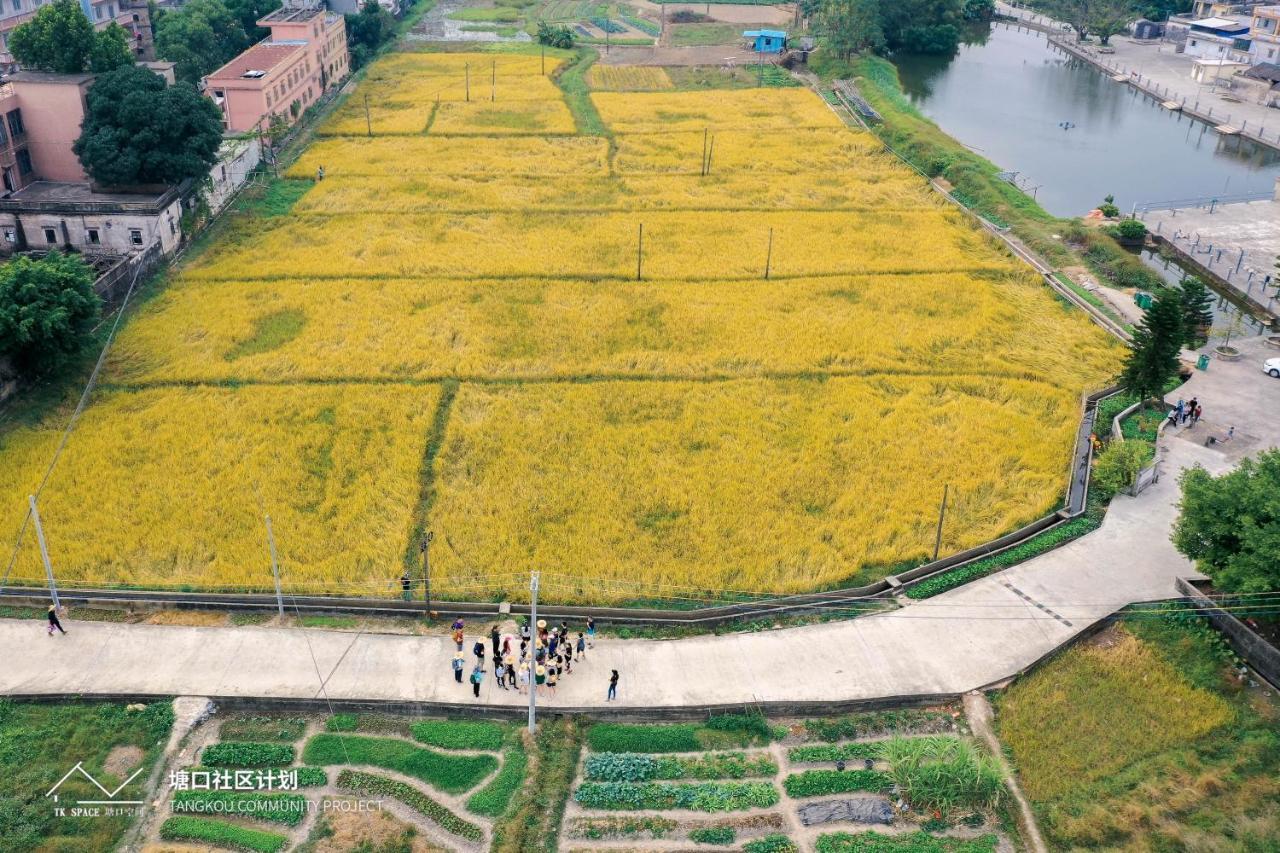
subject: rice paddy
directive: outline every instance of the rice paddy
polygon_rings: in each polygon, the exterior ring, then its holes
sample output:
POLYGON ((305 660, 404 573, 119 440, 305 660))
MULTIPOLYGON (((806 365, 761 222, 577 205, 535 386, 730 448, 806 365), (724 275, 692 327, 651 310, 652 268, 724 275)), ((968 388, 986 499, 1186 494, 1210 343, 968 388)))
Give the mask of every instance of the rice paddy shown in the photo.
MULTIPOLYGON (((929 554, 942 471, 954 499, 943 551, 974 545, 1041 515, 1061 501, 1081 395, 1113 374, 1119 350, 1081 316, 1057 303, 1036 277, 860 133, 845 129, 820 98, 803 88, 692 92, 594 92, 607 136, 575 135, 577 102, 564 100, 553 78, 560 58, 507 53, 395 54, 378 61, 285 176, 306 194, 278 216, 237 218, 124 326, 97 392, 40 499, 52 559, 63 582, 264 589, 272 585, 263 516, 271 514, 286 588, 386 594, 417 551, 416 535, 430 528, 435 594, 466 599, 519 593, 502 577, 540 567, 553 598, 602 602, 660 595, 663 588, 781 592, 869 580, 929 554)), ((0 525, 16 534, 68 413, 60 410, 36 428, 11 428, 0 451, 0 525)), ((653 70, 596 69, 597 82, 616 89, 661 88, 653 70)), ((41 565, 28 536, 13 574, 38 581, 41 565)))

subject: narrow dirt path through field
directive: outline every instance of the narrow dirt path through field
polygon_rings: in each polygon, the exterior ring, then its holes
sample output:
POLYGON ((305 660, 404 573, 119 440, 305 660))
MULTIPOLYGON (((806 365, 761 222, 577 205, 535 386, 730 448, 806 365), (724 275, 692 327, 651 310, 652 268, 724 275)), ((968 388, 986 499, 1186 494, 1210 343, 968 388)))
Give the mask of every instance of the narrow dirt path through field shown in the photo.
POLYGON ((1017 820, 1024 842, 1036 853, 1048 853, 1048 849, 1040 833, 1032 810, 1009 766, 992 726, 993 710, 985 695, 976 691, 965 694, 963 701, 965 710, 972 732, 983 740, 999 766, 1007 788, 1017 804, 1017 820))

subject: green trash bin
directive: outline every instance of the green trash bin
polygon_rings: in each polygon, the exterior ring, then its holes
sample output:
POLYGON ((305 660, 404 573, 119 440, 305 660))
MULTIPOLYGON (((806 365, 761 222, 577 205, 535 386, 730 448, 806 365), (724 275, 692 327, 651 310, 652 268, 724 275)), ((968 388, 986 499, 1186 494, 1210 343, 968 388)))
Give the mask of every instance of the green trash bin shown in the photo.
POLYGON ((1197 369, 1202 370, 1208 370, 1210 360, 1208 354, 1199 354, 1196 365, 1197 369))
POLYGON ((1152 306, 1153 302, 1153 297, 1151 293, 1138 291, 1135 295, 1135 302, 1137 306, 1145 310, 1149 310, 1152 306))

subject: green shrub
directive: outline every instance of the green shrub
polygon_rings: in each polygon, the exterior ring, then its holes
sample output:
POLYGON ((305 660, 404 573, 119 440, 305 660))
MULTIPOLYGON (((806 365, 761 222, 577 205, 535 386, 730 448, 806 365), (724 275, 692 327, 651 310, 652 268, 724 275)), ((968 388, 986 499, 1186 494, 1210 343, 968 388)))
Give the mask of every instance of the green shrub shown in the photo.
POLYGON ((1126 240, 1139 241, 1144 239, 1147 233, 1147 229, 1145 225, 1142 221, 1135 219, 1124 219, 1116 226, 1116 230, 1120 238, 1126 240))
POLYGON ((874 759, 880 758, 880 742, 855 742, 836 745, 801 746, 789 749, 789 758, 791 762, 826 762, 874 759))
POLYGON ((843 771, 833 770, 807 770, 797 774, 789 775, 784 782, 785 791, 791 796, 800 798, 857 791, 882 791, 890 788, 891 780, 887 774, 874 770, 855 769, 843 771))
POLYGON ((294 742, 304 737, 307 721, 300 717, 262 716, 231 718, 223 722, 219 730, 220 739, 226 741, 245 741, 254 742, 271 741, 294 742))
POLYGON ((731 827, 706 827, 694 829, 689 832, 689 839, 695 843, 715 845, 732 845, 736 839, 735 830, 731 827))
POLYGON ((882 745, 882 756, 890 765, 889 774, 903 796, 919 809, 935 810, 944 814, 957 807, 992 808, 999 804, 1004 789, 1002 777, 993 760, 978 751, 970 741, 949 737, 924 737, 920 738, 893 738, 882 745))
POLYGON ((265 853, 276 853, 288 843, 288 837, 278 834, 244 827, 216 820, 182 816, 176 816, 166 819, 160 829, 160 838, 169 841, 185 841, 204 842, 221 847, 265 853))
POLYGON ((1148 442, 1136 439, 1122 441, 1116 440, 1110 441, 1096 457, 1092 474, 1093 483, 1104 495, 1109 496, 1129 488, 1134 484, 1141 469, 1152 461, 1154 454, 1154 446, 1148 442))
POLYGON ((767 742, 773 739, 773 730, 765 716, 758 714, 723 714, 709 717, 705 725, 709 729, 719 731, 741 732, 753 735, 762 741, 767 742))
POLYGON ((391 797, 414 809, 446 830, 464 839, 479 841, 484 837, 480 827, 461 818, 417 789, 392 779, 345 768, 339 775, 336 784, 342 790, 357 794, 391 797))
POLYGON ((483 788, 470 797, 466 805, 467 810, 473 813, 497 818, 506 811, 514 794, 522 786, 526 773, 528 760, 523 748, 517 744, 506 751, 501 771, 483 788))
POLYGON ((293 763, 295 756, 294 747, 290 744, 247 742, 221 742, 204 747, 201 760, 202 764, 209 767, 231 768, 283 767, 293 763))
POLYGON ((428 720, 411 724, 410 730, 415 740, 423 743, 448 749, 484 750, 495 751, 501 749, 505 732, 502 726, 493 722, 477 721, 428 720))
POLYGON ((471 789, 498 767, 497 759, 490 755, 451 755, 439 753, 397 739, 333 734, 318 734, 309 740, 303 752, 304 762, 319 765, 370 765, 397 771, 421 780, 447 793, 461 793, 471 789))
POLYGON ((745 844, 743 848, 744 853, 796 853, 798 847, 788 838, 784 835, 778 834, 772 834, 745 844))
POLYGON ((767 756, 732 753, 711 753, 693 757, 655 756, 635 753, 597 753, 588 757, 585 766, 585 778, 595 781, 628 781, 635 782, 656 780, 705 779, 736 779, 752 777, 770 777, 776 774, 778 766, 767 756))
POLYGON ((299 767, 297 770, 297 784, 299 788, 314 787, 322 787, 328 784, 327 772, 323 768, 315 767, 299 767))
POLYGON ((602 724, 593 725, 588 733, 588 745, 593 752, 646 753, 681 752, 696 752, 703 748, 698 736, 698 726, 691 724, 659 725, 602 724))
POLYGON ((307 803, 305 798, 297 794, 244 791, 199 791, 181 790, 174 793, 172 805, 173 811, 195 814, 210 814, 231 815, 296 827, 307 815, 307 803))
POLYGON ((643 809, 667 810, 674 809, 688 809, 708 812, 741 810, 770 807, 779 801, 778 793, 771 784, 760 782, 708 782, 692 784, 609 782, 586 782, 580 786, 574 796, 576 801, 588 808, 636 810, 643 809))

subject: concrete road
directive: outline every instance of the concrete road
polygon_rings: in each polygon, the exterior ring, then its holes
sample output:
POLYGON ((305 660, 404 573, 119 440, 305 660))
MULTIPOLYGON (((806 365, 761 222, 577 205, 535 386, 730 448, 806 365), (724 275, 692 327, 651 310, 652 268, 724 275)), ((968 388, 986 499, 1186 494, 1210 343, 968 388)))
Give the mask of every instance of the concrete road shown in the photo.
MULTIPOLYGON (((1246 356, 1237 363, 1214 361, 1207 372, 1198 373, 1175 396, 1199 398, 1206 418, 1194 428, 1177 430, 1163 440, 1164 475, 1138 498, 1117 497, 1099 531, 1020 566, 886 615, 767 632, 666 641, 602 640, 543 706, 604 708, 609 670, 622 673, 616 710, 740 703, 855 700, 928 694, 956 694, 1006 679, 1127 603, 1175 596, 1174 579, 1194 569, 1170 544, 1169 533, 1177 514, 1177 472, 1196 463, 1220 473, 1245 456, 1280 444, 1280 383, 1260 371, 1260 362, 1274 352, 1259 338, 1241 342, 1246 356), (1230 426, 1236 427, 1233 440, 1206 448, 1208 435, 1224 438, 1230 426)), ((68 636, 47 637, 40 621, 0 620, 0 694, 137 695, 358 699, 472 704, 471 687, 454 683, 449 665, 455 649, 447 638, 345 633, 320 629, 178 627, 70 622, 68 636)), ((491 677, 484 684, 478 703, 513 706, 527 700, 513 691, 499 690, 491 677)))

